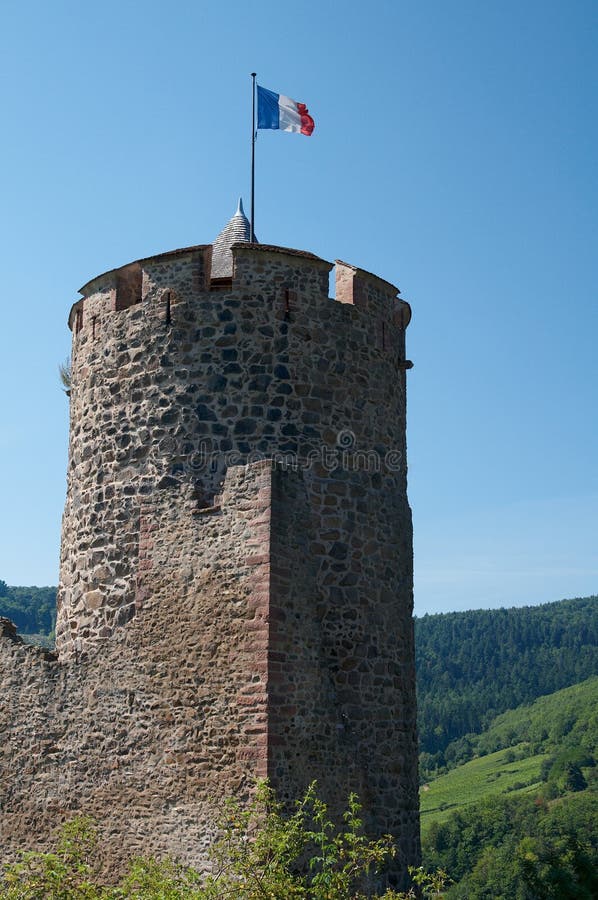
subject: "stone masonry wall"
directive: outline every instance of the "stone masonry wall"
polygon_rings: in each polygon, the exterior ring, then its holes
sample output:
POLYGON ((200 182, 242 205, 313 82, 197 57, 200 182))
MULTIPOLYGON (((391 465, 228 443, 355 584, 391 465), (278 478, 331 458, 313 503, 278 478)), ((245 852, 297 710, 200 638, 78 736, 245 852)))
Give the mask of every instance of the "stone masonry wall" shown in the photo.
POLYGON ((184 501, 173 486, 159 491, 145 507, 143 602, 135 619, 102 646, 102 652, 59 661, 54 654, 22 644, 5 619, 0 634, 0 734, 0 849, 3 858, 23 847, 45 846, 58 823, 80 812, 95 816, 99 823, 110 871, 116 874, 125 859, 136 853, 167 852, 201 866, 223 797, 232 793, 247 797, 257 777, 267 777, 267 657, 268 581, 263 579, 269 554, 271 474, 268 464, 230 468, 224 485, 220 510, 194 516, 195 505, 184 501))
POLYGON ((356 791, 363 802, 366 828, 372 834, 394 834, 399 847, 398 870, 404 872, 405 862, 419 858, 417 750, 412 626, 398 600, 403 596, 411 571, 397 566, 410 542, 410 520, 405 510, 395 507, 384 493, 372 486, 370 473, 342 473, 320 484, 323 502, 310 506, 305 481, 275 471, 273 481, 268 676, 268 775, 281 796, 291 799, 300 795, 315 777, 320 793, 338 818, 350 791, 356 791), (334 556, 321 550, 321 540, 335 540, 334 556))
MULTIPOLYGON (((349 450, 398 455, 399 468, 382 476, 405 494, 405 412, 402 362, 404 331, 397 316, 396 289, 373 276, 357 278, 360 307, 328 300, 328 263, 310 256, 239 244, 235 250, 235 276, 229 289, 209 289, 209 247, 160 257, 144 262, 138 303, 118 309, 123 277, 116 271, 91 282, 73 317, 71 420, 67 500, 64 517, 56 647, 63 653, 81 651, 98 638, 107 638, 134 615, 141 504, 162 479, 176 479, 197 493, 199 502, 209 503, 229 464, 279 453, 320 460, 323 447, 333 451, 340 433, 350 442, 349 450)), ((135 294, 127 284, 126 299, 135 294)), ((338 267, 346 281, 346 266, 338 267)))
POLYGON ((73 338, 69 468, 61 556, 56 659, 15 642, 8 632, 0 642, 0 683, 11 699, 0 712, 0 729, 9 737, 2 748, 0 850, 31 840, 31 822, 39 822, 35 837, 43 844, 53 823, 79 809, 97 815, 118 860, 137 849, 172 852, 190 862, 200 862, 213 829, 214 809, 223 793, 247 794, 255 777, 267 775, 283 797, 294 798, 315 778, 336 812, 352 789, 360 793, 370 834, 394 833, 400 845, 397 878, 419 859, 414 653, 413 649, 411 516, 406 493, 405 412, 405 338, 408 310, 391 284, 344 263, 336 263, 337 301, 328 299, 329 263, 307 253, 240 243, 233 248, 234 274, 230 282, 210 280, 211 246, 197 247, 143 260, 96 278, 85 287, 70 316, 73 338))

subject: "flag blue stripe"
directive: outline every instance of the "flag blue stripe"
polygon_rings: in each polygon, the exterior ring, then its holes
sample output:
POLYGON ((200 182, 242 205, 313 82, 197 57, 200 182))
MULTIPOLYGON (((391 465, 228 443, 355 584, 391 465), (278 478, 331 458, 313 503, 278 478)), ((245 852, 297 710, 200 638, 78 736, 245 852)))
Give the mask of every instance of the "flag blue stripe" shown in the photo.
POLYGON ((279 129, 280 125, 279 120, 279 94, 271 91, 258 85, 257 88, 258 110, 258 129, 279 129))

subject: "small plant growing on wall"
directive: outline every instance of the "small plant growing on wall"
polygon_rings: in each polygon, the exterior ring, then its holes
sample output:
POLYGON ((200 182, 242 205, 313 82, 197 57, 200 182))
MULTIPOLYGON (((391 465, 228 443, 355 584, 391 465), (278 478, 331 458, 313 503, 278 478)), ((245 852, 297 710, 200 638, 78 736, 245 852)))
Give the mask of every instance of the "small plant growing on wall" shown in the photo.
POLYGON ((65 361, 58 366, 60 382, 65 393, 70 397, 71 385, 71 360, 69 356, 65 361))

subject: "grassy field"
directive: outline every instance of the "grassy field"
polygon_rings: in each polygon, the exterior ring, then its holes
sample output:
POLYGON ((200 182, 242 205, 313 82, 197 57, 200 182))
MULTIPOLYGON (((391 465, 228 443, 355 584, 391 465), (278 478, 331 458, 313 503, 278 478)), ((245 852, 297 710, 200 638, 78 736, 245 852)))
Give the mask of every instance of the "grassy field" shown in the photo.
POLYGON ((540 767, 545 755, 537 755, 511 761, 513 756, 523 751, 523 744, 497 752, 470 761, 420 788, 421 822, 423 831, 434 821, 443 821, 456 809, 489 797, 507 792, 520 793, 531 791, 540 786, 540 767))

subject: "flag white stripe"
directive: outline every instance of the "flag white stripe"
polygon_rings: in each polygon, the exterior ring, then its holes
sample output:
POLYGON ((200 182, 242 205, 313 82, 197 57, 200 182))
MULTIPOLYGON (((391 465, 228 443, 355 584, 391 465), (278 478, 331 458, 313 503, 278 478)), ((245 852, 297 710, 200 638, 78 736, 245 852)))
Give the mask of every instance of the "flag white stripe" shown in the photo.
POLYGON ((301 117, 297 109, 297 103, 285 95, 279 94, 279 128, 283 131, 300 133, 302 128, 301 117))

